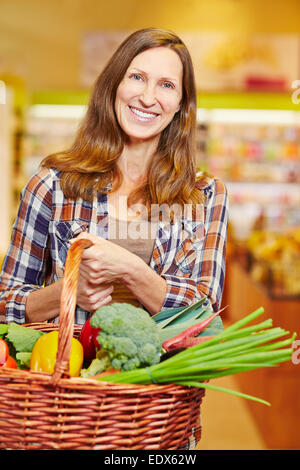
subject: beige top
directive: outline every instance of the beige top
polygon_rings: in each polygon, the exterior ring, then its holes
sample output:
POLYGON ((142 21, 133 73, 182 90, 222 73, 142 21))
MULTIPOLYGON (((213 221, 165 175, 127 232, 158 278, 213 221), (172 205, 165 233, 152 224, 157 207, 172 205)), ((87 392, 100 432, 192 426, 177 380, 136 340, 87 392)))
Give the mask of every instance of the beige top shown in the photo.
MULTIPOLYGON (((154 247, 156 237, 157 225, 146 220, 131 220, 127 221, 110 217, 108 226, 109 228, 108 239, 112 242, 124 248, 138 256, 148 265, 150 263, 154 247)), ((112 296, 113 302, 124 302, 139 306, 141 306, 139 302, 129 290, 120 282, 116 282, 114 285, 114 290, 112 296)))

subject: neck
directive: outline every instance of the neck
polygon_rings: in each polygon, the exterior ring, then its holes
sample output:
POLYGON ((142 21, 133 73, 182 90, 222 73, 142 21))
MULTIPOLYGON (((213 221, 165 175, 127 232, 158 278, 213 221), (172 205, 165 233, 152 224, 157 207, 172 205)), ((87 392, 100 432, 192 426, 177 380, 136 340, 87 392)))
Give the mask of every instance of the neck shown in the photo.
POLYGON ((126 142, 122 153, 118 161, 118 165, 123 175, 124 181, 135 185, 143 183, 145 181, 147 174, 147 169, 157 147, 157 140, 151 140, 150 142, 140 141, 134 141, 126 142))

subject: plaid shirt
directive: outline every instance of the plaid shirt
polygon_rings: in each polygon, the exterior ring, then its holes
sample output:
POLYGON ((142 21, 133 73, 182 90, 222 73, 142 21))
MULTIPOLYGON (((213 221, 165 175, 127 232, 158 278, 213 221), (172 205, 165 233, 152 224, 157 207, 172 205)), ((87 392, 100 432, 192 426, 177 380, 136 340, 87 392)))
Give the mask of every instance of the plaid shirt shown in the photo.
MULTIPOLYGON (((76 201, 65 198, 60 186, 59 171, 52 169, 43 169, 32 177, 21 193, 18 215, 13 227, 11 243, 3 263, 0 279, 0 314, 5 314, 7 322, 25 323, 25 307, 27 296, 33 291, 55 282, 63 277, 65 260, 69 246, 69 240, 84 230, 108 239, 108 203, 106 194, 98 194, 91 203, 80 199, 76 201)), ((207 295, 214 310, 218 309, 221 301, 225 271, 225 257, 228 211, 228 201, 226 189, 223 183, 217 179, 207 178, 205 182, 195 184, 206 196, 205 203, 197 206, 196 216, 188 217, 184 215, 173 224, 166 224, 163 220, 159 222, 150 267, 166 279, 167 288, 162 309, 188 305, 207 295)), ((75 322, 82 325, 90 314, 77 306, 75 314, 75 322)))

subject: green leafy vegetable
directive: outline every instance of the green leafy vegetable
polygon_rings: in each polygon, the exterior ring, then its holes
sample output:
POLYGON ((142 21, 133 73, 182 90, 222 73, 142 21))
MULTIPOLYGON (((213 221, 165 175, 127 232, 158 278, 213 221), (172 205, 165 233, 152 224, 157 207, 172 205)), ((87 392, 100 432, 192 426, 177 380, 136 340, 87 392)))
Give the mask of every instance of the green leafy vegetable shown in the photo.
POLYGON ((6 335, 6 339, 11 343, 17 352, 31 352, 34 345, 40 336, 44 334, 43 332, 19 325, 15 323, 10 323, 8 326, 8 330, 6 335))
POLYGON ((44 334, 43 332, 26 327, 13 322, 8 324, 0 324, 0 337, 4 339, 7 343, 9 347, 9 352, 12 357, 16 360, 18 367, 22 369, 30 367, 30 358, 33 347, 36 342, 41 335, 44 334))
POLYGON ((208 307, 203 307, 206 297, 187 307, 172 308, 164 310, 152 316, 153 319, 159 324, 162 329, 169 325, 173 324, 173 325, 190 320, 193 320, 199 317, 208 307))
POLYGON ((4 338, 4 337, 7 333, 9 325, 7 324, 0 324, 0 338, 4 338))
POLYGON ((24 368, 28 369, 30 368, 30 364, 31 352, 20 352, 16 353, 16 358, 18 366, 22 369, 24 368))
MULTIPOLYGON (((203 321, 208 318, 214 313, 211 308, 204 305, 206 297, 193 304, 184 308, 180 308, 168 309, 160 312, 152 317, 158 325, 160 329, 160 334, 161 342, 163 343, 167 340, 176 336, 185 330, 203 321)), ((209 326, 196 336, 213 336, 223 331, 224 327, 220 315, 213 319, 209 326)))

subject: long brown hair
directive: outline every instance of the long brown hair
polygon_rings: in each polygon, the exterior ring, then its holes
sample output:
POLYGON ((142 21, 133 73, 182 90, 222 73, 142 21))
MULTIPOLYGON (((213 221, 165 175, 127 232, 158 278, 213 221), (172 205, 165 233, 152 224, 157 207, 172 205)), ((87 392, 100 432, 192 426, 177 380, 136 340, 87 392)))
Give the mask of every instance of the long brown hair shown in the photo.
POLYGON ((148 169, 146 184, 136 189, 128 199, 129 205, 142 200, 149 208, 150 204, 176 203, 182 206, 187 203, 201 203, 201 194, 195 187, 196 176, 195 161, 196 96, 193 64, 189 52, 181 39, 171 32, 153 28, 138 30, 124 40, 112 56, 94 84, 86 114, 82 121, 72 146, 69 150, 47 156, 42 162, 43 167, 53 167, 61 171, 61 184, 65 197, 75 199, 79 197, 90 201, 96 192, 104 192, 109 181, 114 180, 113 191, 120 187, 122 176, 117 164, 123 148, 126 137, 119 125, 115 113, 115 100, 117 89, 134 57, 145 50, 156 47, 169 47, 179 55, 183 66, 182 99, 180 108, 169 125, 161 133, 157 149, 148 169))

